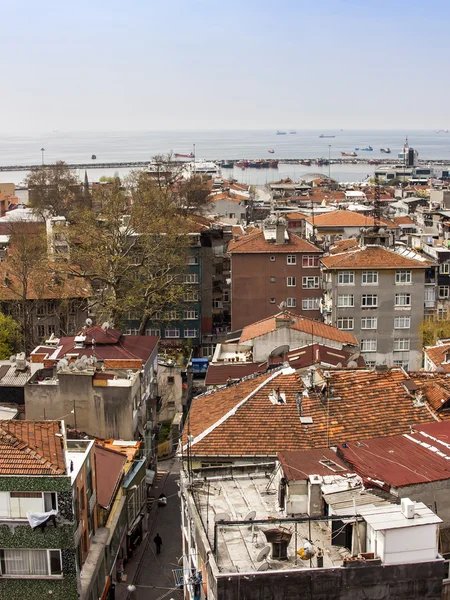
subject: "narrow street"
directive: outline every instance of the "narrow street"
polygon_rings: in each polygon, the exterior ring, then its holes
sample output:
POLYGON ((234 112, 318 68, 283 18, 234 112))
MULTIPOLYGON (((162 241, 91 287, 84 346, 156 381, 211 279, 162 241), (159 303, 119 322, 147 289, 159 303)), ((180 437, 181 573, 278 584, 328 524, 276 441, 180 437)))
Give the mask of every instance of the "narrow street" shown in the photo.
POLYGON ((174 588, 174 582, 173 569, 178 569, 182 567, 177 561, 182 556, 180 504, 178 483, 180 466, 178 458, 159 462, 158 471, 162 476, 150 492, 155 496, 155 502, 149 514, 149 532, 142 543, 143 547, 125 569, 128 574, 127 582, 118 585, 116 591, 116 600, 180 600, 184 597, 182 591, 174 588), (161 555, 157 555, 153 540, 157 532, 161 535, 162 541, 161 555), (158 507, 157 499, 162 492, 168 497, 167 507, 158 507), (136 586, 136 591, 129 593, 127 589, 130 584, 136 586))

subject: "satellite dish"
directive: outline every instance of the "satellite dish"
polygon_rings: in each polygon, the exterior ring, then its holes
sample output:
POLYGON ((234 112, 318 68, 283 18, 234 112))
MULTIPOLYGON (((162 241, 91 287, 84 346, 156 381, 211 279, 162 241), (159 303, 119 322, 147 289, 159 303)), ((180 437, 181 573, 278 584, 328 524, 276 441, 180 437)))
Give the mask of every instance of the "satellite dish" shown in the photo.
POLYGON ((110 327, 110 323, 108 322, 104 322, 101 327, 104 331, 108 330, 110 327))
POLYGON ((93 323, 92 319, 91 318, 87 318, 85 322, 88 327, 91 327, 93 323))
POLYGON ((268 569, 269 567, 269 563, 267 562, 263 562, 257 569, 257 571, 264 571, 268 569))
POLYGON ((256 511, 252 510, 254 511, 250 511, 244 518, 244 520, 248 521, 250 520, 254 520, 254 519, 256 516, 256 511))
POLYGON ((76 368, 81 371, 84 369, 84 365, 83 361, 79 360, 76 360, 75 363, 75 368, 76 368))
POLYGON ((445 369, 441 364, 438 368, 437 366, 436 372, 441 373, 445 373, 445 369))
MULTIPOLYGON (((269 556, 271 550, 271 546, 270 545, 266 545, 259 553, 257 556, 256 560, 259 562, 259 561, 263 560, 269 556)), ((260 569, 263 570, 265 569, 260 569)))
POLYGON ((71 370, 71 371, 75 370, 75 365, 76 364, 73 363, 69 364, 69 370, 71 370))
POLYGON ((357 364, 355 361, 350 361, 347 363, 347 367, 350 368, 357 368, 358 365, 357 364))
POLYGON ((286 305, 287 306, 285 301, 282 301, 278 306, 278 308, 282 311, 286 309, 286 305))
POLYGON ((272 351, 269 356, 271 358, 282 356, 288 352, 289 352, 291 346, 287 345, 282 345, 277 347, 273 350, 272 351))
POLYGON ((338 364, 337 362, 336 368, 342 368, 343 366, 341 362, 339 362, 338 364))
POLYGON ((227 513, 217 513, 214 518, 214 522, 216 523, 220 521, 229 521, 230 519, 230 515, 227 513))
POLYGON ((13 356, 10 356, 9 360, 11 363, 15 363, 16 361, 16 355, 11 355, 13 356))

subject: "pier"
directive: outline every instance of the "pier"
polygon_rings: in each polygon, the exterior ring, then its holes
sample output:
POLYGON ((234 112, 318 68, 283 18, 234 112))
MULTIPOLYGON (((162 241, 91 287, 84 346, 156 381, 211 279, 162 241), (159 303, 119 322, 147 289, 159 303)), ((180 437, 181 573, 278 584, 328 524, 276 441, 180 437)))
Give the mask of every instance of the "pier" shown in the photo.
MULTIPOLYGON (((327 164, 350 164, 383 165, 398 165, 402 164, 401 159, 395 158, 383 158, 337 157, 330 160, 323 158, 297 158, 245 159, 248 160, 277 160, 279 164, 302 164, 309 161, 313 167, 319 160, 322 165, 327 164)), ((67 163, 67 166, 72 169, 128 169, 148 167, 155 163, 151 160, 145 161, 129 161, 99 162, 93 161, 86 163, 67 163)), ((53 165, 0 165, 0 172, 23 171, 31 171, 38 168, 45 167, 50 167, 53 165)), ((418 160, 420 166, 435 166, 450 167, 450 160, 439 159, 427 160, 418 160)), ((243 159, 218 160, 216 159, 205 159, 206 161, 215 163, 220 167, 224 166, 224 168, 234 166, 243 159)), ((182 165, 191 161, 173 161, 173 165, 182 165)))

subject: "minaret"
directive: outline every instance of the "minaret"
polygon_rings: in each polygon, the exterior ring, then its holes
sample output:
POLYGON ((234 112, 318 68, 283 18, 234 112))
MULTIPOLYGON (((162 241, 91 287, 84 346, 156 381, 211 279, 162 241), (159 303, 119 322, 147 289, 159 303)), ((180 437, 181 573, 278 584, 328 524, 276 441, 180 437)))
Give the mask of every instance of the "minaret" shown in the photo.
POLYGON ((88 179, 87 170, 85 170, 84 183, 84 193, 86 197, 88 196, 89 192, 89 183, 88 179))

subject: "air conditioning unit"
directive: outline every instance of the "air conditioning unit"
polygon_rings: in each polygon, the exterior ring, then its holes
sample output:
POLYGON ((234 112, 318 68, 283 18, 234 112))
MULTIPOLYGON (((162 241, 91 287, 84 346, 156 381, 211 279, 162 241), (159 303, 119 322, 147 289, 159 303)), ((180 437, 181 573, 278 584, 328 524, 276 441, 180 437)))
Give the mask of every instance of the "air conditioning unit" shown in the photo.
POLYGON ((16 365, 16 370, 20 371, 24 371, 27 367, 26 356, 24 352, 22 352, 17 354, 15 365, 16 365))
POLYGON ((414 518, 415 506, 415 502, 411 500, 408 498, 402 498, 401 501, 401 511, 404 516, 409 519, 410 519, 414 518))

